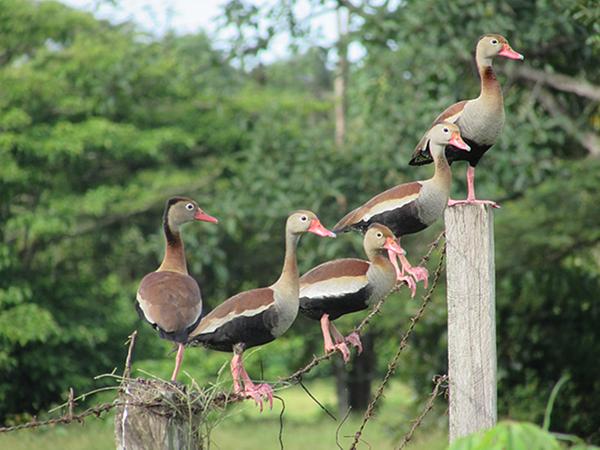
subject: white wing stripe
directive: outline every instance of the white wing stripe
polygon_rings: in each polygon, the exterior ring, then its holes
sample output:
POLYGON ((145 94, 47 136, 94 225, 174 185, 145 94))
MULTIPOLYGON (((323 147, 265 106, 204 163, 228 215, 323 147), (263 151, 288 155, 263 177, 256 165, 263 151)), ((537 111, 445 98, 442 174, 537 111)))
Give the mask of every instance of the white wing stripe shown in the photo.
MULTIPOLYGON (((241 317, 251 317, 261 313, 273 305, 271 302, 270 304, 262 306, 256 309, 246 310, 240 313, 233 311, 225 316, 220 318, 212 319, 210 325, 200 331, 198 334, 206 334, 211 333, 215 331, 220 327, 230 321, 236 318, 241 317)), ((206 317, 201 323, 206 320, 206 317)))
POLYGON ((143 307, 146 305, 146 301, 142 298, 139 292, 137 292, 136 295, 136 299, 140 308, 142 311, 146 320, 152 324, 156 324, 157 323, 149 314, 149 312, 143 307))
POLYGON ((368 279, 364 276, 359 277, 341 277, 330 279, 307 285, 301 286, 300 293, 300 297, 317 298, 319 297, 338 296, 349 294, 357 292, 368 284, 368 279))
POLYGON ((411 195, 404 197, 400 199, 392 199, 378 203, 371 208, 368 213, 365 214, 362 219, 364 221, 368 221, 374 216, 391 210, 398 209, 407 204, 415 200, 419 196, 419 192, 411 195))
POLYGON ((444 122, 455 123, 459 117, 460 117, 464 110, 464 109, 452 115, 447 117, 448 118, 443 119, 444 122))

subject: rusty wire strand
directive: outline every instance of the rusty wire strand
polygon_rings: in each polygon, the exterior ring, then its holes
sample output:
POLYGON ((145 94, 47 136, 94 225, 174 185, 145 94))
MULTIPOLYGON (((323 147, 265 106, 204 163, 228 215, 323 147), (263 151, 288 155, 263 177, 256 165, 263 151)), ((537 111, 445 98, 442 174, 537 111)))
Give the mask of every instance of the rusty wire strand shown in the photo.
POLYGON ((447 392, 448 385, 444 384, 448 381, 448 375, 439 375, 432 378, 435 385, 421 413, 413 421, 410 429, 403 437, 397 450, 403 450, 405 447, 412 438, 416 430, 422 423, 425 417, 430 411, 432 409, 436 399, 441 393, 439 392, 441 387, 443 389, 442 393, 447 392))
POLYGON ((429 290, 423 297, 420 307, 415 315, 411 318, 409 327, 408 327, 401 340, 396 353, 388 365, 388 369, 374 397, 369 404, 367 409, 364 413, 362 423, 354 436, 354 440, 350 447, 350 450, 355 450, 367 423, 373 417, 375 406, 381 397, 386 386, 395 371, 402 352, 408 344, 408 339, 412 333, 416 325, 423 315, 429 303, 436 288, 442 272, 445 256, 446 244, 443 245, 439 262, 435 272, 432 284, 429 290))

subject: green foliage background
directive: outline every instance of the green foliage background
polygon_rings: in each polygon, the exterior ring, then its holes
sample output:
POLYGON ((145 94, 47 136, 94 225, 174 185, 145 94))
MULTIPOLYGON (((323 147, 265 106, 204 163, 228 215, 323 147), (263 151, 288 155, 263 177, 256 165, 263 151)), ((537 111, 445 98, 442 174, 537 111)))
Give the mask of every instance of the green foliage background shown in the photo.
MULTIPOLYGON (((306 49, 271 65, 241 70, 239 40, 232 43, 231 52, 218 51, 206 34, 150 36, 129 23, 115 25, 53 1, 0 0, 0 397, 0 417, 4 423, 37 412, 60 400, 70 385, 81 393, 102 382, 91 379, 122 365, 125 338, 135 327, 141 331, 135 366, 166 377, 171 366, 170 347, 139 321, 133 307, 137 281, 157 266, 164 250, 159 222, 165 198, 177 194, 190 195, 222 222, 218 226, 192 225, 185 232, 190 272, 199 280, 208 308, 240 290, 274 281, 281 265, 283 222, 290 209, 309 208, 318 212, 325 225, 331 225, 350 208, 393 184, 429 176, 432 167, 408 168, 407 163, 412 147, 438 112, 455 100, 477 96, 478 83, 469 60, 477 35, 494 30, 506 35, 530 67, 600 84, 598 6, 586 0, 555 0, 483 2, 423 0, 353 11, 350 39, 362 45, 366 55, 349 70, 347 143, 341 151, 333 146, 333 96, 329 49, 310 46, 310 35, 296 34, 306 49)), ((501 415, 540 422, 551 388, 562 375, 570 376, 555 404, 552 428, 599 442, 599 320, 600 162, 579 139, 600 129, 598 102, 522 78, 515 62, 497 61, 496 67, 505 92, 507 119, 504 134, 478 169, 478 195, 499 200, 504 207, 496 213, 498 335, 501 415), (554 113, 545 106, 548 97, 558 106, 554 113)), ((432 309, 418 328, 400 377, 425 388, 434 373, 444 372, 446 355, 444 291, 440 289, 432 309)), ((295 368, 320 349, 318 326, 302 320, 282 340, 250 356, 251 372, 263 369, 268 380, 295 368)), ((414 308, 405 293, 390 301, 375 328, 378 370, 383 371, 399 332, 414 308)), ((345 236, 330 243, 306 236, 299 249, 302 270, 329 258, 362 254, 359 236, 345 236)), ((188 351, 184 368, 199 380, 211 381, 228 356, 195 349, 188 351)), ((443 227, 439 223, 433 229, 405 241, 414 260, 443 227)), ((464 195, 463 166, 456 163, 454 195, 464 195)), ((276 14, 260 19, 278 25, 276 14)), ((314 376, 328 376, 329 368, 320 368, 314 376)), ((341 326, 349 329, 356 317, 346 319, 341 326)), ((231 0, 230 8, 250 3, 231 0)), ((313 1, 315 9, 328 2, 313 1)))

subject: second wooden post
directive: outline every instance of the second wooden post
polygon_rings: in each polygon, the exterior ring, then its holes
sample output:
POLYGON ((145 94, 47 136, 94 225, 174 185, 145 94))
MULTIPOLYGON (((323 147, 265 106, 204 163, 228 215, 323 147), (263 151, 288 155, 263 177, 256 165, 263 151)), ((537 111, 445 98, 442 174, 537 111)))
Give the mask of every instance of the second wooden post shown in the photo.
POLYGON ((493 213, 490 207, 478 205, 459 205, 446 209, 445 216, 447 247, 448 348, 450 397, 449 404, 449 437, 451 442, 462 436, 494 426, 497 420, 497 378, 495 308, 495 269, 494 258, 493 213))

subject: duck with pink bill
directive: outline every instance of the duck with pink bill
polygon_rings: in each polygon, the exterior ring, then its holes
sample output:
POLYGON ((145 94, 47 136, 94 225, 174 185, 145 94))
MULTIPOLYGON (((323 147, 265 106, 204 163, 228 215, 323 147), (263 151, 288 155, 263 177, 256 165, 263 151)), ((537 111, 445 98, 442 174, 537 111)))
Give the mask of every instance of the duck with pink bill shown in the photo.
POLYGON ((300 278, 300 312, 310 319, 320 321, 324 342, 325 353, 339 351, 346 363, 350 358, 349 344, 357 348, 358 353, 362 353, 362 345, 358 333, 352 333, 345 338, 332 322, 342 316, 367 309, 389 294, 396 284, 398 269, 396 256, 403 253, 393 234, 389 228, 380 224, 372 224, 364 235, 363 245, 368 260, 350 258, 328 261, 310 270, 300 278))
MULTIPOLYGON (((496 142, 504 125, 505 117, 502 90, 492 67, 492 63, 495 57, 502 57, 515 60, 524 60, 523 55, 513 50, 505 37, 498 34, 486 34, 479 38, 475 52, 475 57, 480 83, 480 93, 477 98, 458 102, 450 106, 435 119, 434 125, 443 122, 455 123, 460 129, 462 137, 471 148, 471 152, 467 153, 452 144, 446 145, 446 156, 450 164, 456 161, 467 161, 469 165, 467 171, 467 180, 468 194, 466 200, 449 200, 449 206, 460 204, 486 204, 495 207, 499 207, 495 202, 487 200, 477 200, 475 194, 475 168, 483 156, 496 142)), ((414 165, 420 165, 432 163, 434 159, 429 147, 426 134, 416 146, 409 164, 414 165)))
POLYGON ((263 399, 267 400, 272 408, 273 390, 268 384, 255 384, 245 370, 242 357, 245 350, 274 341, 288 330, 296 318, 299 310, 299 276, 297 264, 296 250, 301 234, 310 233, 323 237, 335 237, 334 233, 325 228, 313 212, 301 210, 290 214, 286 222, 285 237, 285 254, 283 268, 279 279, 269 287, 256 289, 240 293, 228 299, 218 306, 202 319, 198 325, 189 335, 188 344, 193 345, 200 345, 217 351, 232 352, 231 369, 235 394, 251 398, 263 409, 263 399))
POLYGON ((175 365, 171 378, 175 382, 183 360, 184 345, 187 341, 188 333, 199 324, 202 311, 202 299, 198 283, 188 274, 184 246, 181 236, 181 228, 184 224, 195 221, 218 223, 217 219, 205 213, 194 200, 186 197, 173 197, 166 202, 163 217, 163 231, 166 243, 166 247, 164 257, 160 266, 157 270, 146 275, 142 280, 138 288, 136 308, 141 318, 150 323, 159 333, 160 337, 175 342, 178 347, 175 365))
MULTIPOLYGON (((350 212, 335 225, 334 232, 338 233, 352 230, 356 230, 364 233, 373 223, 379 223, 387 226, 398 239, 405 235, 416 233, 428 227, 441 217, 448 203, 452 178, 451 170, 445 155, 445 147, 449 144, 467 153, 471 148, 462 140, 458 126, 450 123, 443 122, 433 126, 426 135, 429 147, 435 162, 434 174, 430 179, 402 184, 394 187, 372 198, 361 206, 350 212)), ((428 273, 425 268, 412 266, 403 254, 398 254, 401 264, 401 270, 400 277, 411 287, 413 297, 416 291, 416 282, 423 280, 427 288, 428 273)))

